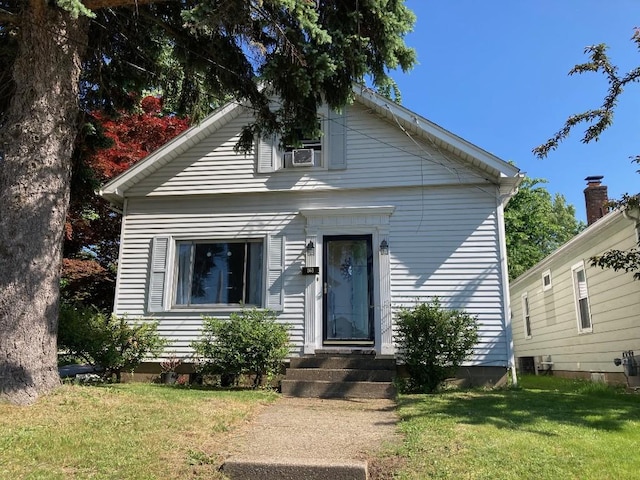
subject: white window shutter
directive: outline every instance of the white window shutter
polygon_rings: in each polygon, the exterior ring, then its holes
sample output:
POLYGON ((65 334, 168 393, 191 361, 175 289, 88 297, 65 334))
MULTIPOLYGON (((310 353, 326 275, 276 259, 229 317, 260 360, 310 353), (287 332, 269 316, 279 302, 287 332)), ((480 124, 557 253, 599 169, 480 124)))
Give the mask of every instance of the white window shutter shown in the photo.
POLYGON ((347 169, 346 148, 346 135, 347 131, 346 118, 346 105, 341 112, 336 112, 330 109, 329 112, 329 123, 328 121, 329 133, 328 137, 329 143, 328 168, 331 170, 347 169))
POLYGON ((281 159, 282 155, 278 147, 278 137, 274 136, 267 138, 259 137, 256 138, 256 171, 259 173, 269 173, 277 171, 281 168, 281 159))
POLYGON ((272 236, 270 235, 267 240, 268 244, 267 271, 267 278, 266 307, 275 311, 282 311, 284 307, 284 281, 285 259, 285 238, 282 236, 272 236))
POLYGON ((147 311, 151 312, 159 312, 165 309, 164 301, 168 278, 167 271, 170 237, 163 236, 153 237, 151 248, 151 260, 149 274, 148 301, 147 311))

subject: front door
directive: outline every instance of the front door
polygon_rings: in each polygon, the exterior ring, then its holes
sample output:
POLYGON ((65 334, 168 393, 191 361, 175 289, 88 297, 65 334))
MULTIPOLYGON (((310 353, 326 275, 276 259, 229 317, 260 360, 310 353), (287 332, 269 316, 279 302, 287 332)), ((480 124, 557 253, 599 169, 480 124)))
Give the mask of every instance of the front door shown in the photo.
POLYGON ((374 311, 372 270, 373 266, 372 243, 371 235, 324 236, 323 267, 323 344, 328 345, 352 344, 363 345, 374 345, 374 311))

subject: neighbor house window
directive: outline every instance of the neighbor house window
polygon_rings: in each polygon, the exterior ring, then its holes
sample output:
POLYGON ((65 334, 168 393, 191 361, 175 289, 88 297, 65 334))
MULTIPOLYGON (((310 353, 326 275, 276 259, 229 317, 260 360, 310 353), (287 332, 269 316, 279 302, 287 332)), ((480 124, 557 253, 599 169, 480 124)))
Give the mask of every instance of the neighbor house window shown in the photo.
POLYGON ((574 291, 575 304, 578 323, 578 328, 580 332, 586 332, 591 331, 592 327, 587 284, 584 263, 580 262, 572 267, 572 272, 574 291))
POLYGON ((542 279, 543 291, 547 291, 547 290, 551 289, 552 285, 551 274, 550 270, 546 270, 542 275, 542 279))
POLYGON ((177 262, 177 269, 175 297, 175 305, 181 306, 217 304, 241 304, 263 306, 263 240, 228 241, 180 241, 176 242, 177 262))
POLYGON ((524 326, 525 338, 531 338, 532 335, 531 328, 530 314, 528 298, 528 294, 524 293, 522 296, 522 307, 524 326))

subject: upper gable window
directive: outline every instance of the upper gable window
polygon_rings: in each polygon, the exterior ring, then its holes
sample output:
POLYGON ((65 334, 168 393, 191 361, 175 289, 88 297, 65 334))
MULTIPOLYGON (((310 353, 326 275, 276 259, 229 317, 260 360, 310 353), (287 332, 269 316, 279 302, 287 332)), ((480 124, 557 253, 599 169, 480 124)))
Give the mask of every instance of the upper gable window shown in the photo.
POLYGON ((305 174, 310 170, 345 170, 347 166, 347 118, 344 111, 338 112, 328 109, 326 105, 318 110, 319 115, 318 119, 321 135, 315 138, 304 138, 295 145, 288 145, 283 151, 280 147, 280 139, 276 136, 268 138, 258 137, 256 141, 255 155, 256 159, 256 173, 261 174, 283 171, 305 174))
POLYGON ((323 144, 324 132, 322 128, 323 122, 318 122, 318 129, 322 134, 312 138, 303 138, 298 145, 290 145, 285 148, 284 155, 284 168, 323 167, 323 144))
POLYGON ((550 270, 546 270, 542 275, 542 283, 543 291, 551 290, 552 286, 552 281, 551 272, 550 270))

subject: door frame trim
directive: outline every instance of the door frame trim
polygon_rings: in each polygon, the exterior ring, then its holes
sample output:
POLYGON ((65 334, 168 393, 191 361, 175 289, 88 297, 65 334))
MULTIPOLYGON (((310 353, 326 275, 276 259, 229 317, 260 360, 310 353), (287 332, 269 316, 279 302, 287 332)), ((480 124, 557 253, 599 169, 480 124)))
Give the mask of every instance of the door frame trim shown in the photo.
MULTIPOLYGON (((378 246, 383 239, 389 241, 391 217, 396 207, 386 206, 352 207, 337 207, 300 210, 300 214, 306 219, 304 246, 311 241, 315 246, 314 252, 305 260, 313 264, 307 266, 322 266, 324 249, 323 237, 336 235, 372 235, 373 262, 374 324, 374 343, 373 347, 378 354, 390 355, 394 353, 391 304, 391 254, 381 254, 378 246)), ((312 354, 323 348, 322 311, 323 296, 322 291, 323 271, 318 275, 305 275, 304 336, 303 353, 312 354)))

